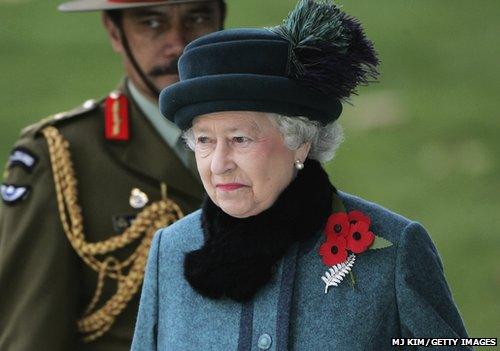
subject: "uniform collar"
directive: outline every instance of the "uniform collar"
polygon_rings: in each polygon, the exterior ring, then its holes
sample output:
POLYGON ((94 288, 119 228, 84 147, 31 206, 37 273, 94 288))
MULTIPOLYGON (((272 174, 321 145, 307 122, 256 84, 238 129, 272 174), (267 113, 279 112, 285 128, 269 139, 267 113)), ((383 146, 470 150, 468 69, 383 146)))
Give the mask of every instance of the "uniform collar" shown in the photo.
POLYGON ((140 92, 132 82, 130 79, 126 83, 132 97, 137 104, 139 108, 143 111, 145 116, 155 128, 160 135, 171 148, 174 148, 182 133, 180 129, 173 123, 162 116, 159 110, 158 105, 152 102, 140 92))

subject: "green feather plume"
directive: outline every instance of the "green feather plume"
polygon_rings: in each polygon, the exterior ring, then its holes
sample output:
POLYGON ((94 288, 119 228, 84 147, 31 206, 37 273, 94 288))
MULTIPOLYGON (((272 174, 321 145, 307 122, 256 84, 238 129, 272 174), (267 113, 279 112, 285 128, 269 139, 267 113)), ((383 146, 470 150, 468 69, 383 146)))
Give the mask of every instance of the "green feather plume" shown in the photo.
POLYGON ((372 43, 366 38, 358 21, 344 13, 339 6, 328 0, 300 0, 295 9, 290 12, 288 16, 281 25, 269 29, 290 43, 291 47, 289 61, 289 77, 322 92, 340 99, 348 98, 355 90, 358 85, 367 83, 378 75, 376 68, 378 61, 372 43))

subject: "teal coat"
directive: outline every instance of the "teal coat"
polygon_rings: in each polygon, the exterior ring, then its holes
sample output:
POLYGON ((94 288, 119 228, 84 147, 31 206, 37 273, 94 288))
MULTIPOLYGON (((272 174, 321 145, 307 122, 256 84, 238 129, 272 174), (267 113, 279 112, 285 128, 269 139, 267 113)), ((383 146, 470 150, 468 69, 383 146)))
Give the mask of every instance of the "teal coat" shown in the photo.
MULTIPOLYGON (((353 267, 355 282, 354 288, 346 278, 338 287, 330 287, 325 295, 325 285, 321 279, 327 268, 317 252, 325 237, 320 233, 304 244, 294 246, 280 262, 273 278, 250 303, 241 304, 230 300, 211 300, 200 295, 188 284, 183 275, 184 254, 203 245, 203 234, 200 227, 200 210, 156 234, 150 253, 132 348, 134 350, 280 350, 392 350, 391 338, 453 338, 466 337, 466 332, 444 277, 442 264, 432 241, 422 226, 374 204, 350 195, 340 193, 340 197, 347 211, 361 210, 372 219, 371 231, 392 242, 393 246, 378 250, 370 250, 358 255, 353 267)), ((461 350, 460 346, 448 349, 461 350)))

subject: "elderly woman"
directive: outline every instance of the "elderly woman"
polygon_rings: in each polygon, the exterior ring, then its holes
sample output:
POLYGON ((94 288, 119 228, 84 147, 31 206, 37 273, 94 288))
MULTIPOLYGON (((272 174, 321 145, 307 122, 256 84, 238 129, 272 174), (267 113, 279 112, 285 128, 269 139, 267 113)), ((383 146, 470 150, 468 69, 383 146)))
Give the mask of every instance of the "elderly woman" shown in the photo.
MULTIPOLYGON (((341 112, 341 101, 349 97, 358 85, 374 78, 378 61, 370 41, 366 39, 358 22, 344 13, 335 5, 325 1, 302 0, 281 25, 273 28, 227 30, 205 36, 188 45, 179 63, 180 82, 164 90, 160 98, 162 113, 184 130, 187 143, 194 151, 199 172, 207 194, 202 209, 156 234, 150 252, 132 350, 384 350, 393 348, 392 338, 406 350, 411 349, 400 338, 466 338, 466 332, 445 280, 441 263, 435 248, 422 226, 377 205, 336 190, 320 164, 331 159, 342 138, 342 129, 336 121, 341 112)), ((449 349, 464 349, 459 343, 449 349)))

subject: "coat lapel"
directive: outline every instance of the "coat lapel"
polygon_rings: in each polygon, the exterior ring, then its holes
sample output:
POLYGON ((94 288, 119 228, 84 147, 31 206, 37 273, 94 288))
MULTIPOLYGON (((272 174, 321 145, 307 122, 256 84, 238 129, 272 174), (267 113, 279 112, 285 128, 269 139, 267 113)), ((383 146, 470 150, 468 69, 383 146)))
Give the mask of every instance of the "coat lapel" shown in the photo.
POLYGON ((129 117, 130 139, 127 141, 118 141, 106 140, 107 146, 114 158, 126 168, 137 174, 139 174, 153 182, 159 183, 165 182, 168 188, 172 187, 179 191, 195 197, 199 197, 204 192, 199 178, 195 176, 192 171, 186 168, 174 152, 164 141, 132 99, 130 94, 126 88, 126 84, 123 84, 120 90, 127 98, 129 102, 129 117))

